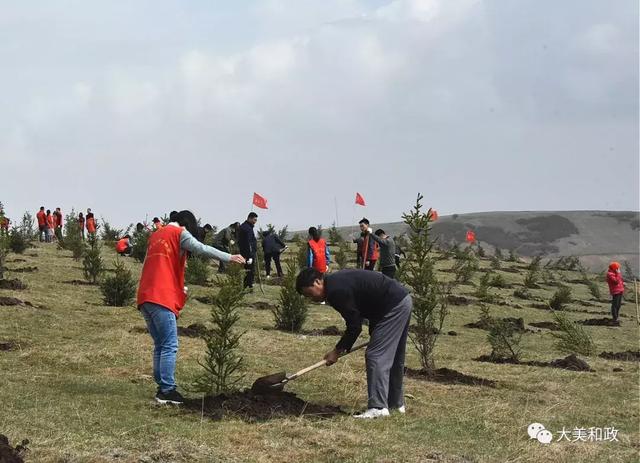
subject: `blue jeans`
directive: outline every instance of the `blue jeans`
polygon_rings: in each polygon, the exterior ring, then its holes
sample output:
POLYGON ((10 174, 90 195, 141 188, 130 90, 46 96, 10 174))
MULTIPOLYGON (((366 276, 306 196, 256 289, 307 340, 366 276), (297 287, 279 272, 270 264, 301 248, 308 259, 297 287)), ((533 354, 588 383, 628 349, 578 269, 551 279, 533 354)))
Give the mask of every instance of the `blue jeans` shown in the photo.
POLYGON ((177 323, 175 314, 166 308, 156 304, 147 302, 141 305, 140 309, 145 319, 148 330, 154 342, 153 363, 153 369, 154 379, 158 386, 159 392, 166 393, 176 389, 175 376, 175 366, 178 347, 177 323))

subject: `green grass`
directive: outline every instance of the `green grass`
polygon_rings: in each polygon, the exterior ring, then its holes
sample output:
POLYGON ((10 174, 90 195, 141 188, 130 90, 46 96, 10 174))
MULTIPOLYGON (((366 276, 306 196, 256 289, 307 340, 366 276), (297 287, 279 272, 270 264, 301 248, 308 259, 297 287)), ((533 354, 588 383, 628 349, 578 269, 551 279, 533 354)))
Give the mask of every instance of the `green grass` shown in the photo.
MULTIPOLYGON (((23 278, 30 287, 23 291, 0 291, 1 296, 14 296, 46 308, 0 307, 0 341, 18 340, 20 350, 0 353, 0 431, 14 443, 26 437, 31 441, 28 462, 249 461, 261 462, 336 461, 416 462, 443 461, 542 462, 637 461, 639 436, 638 363, 602 360, 596 356, 585 358, 597 373, 573 372, 549 368, 479 363, 471 359, 490 352, 485 331, 465 328, 464 324, 478 320, 480 313, 472 285, 460 285, 454 294, 467 296, 473 302, 466 306, 452 306, 444 331, 455 330, 459 336, 441 336, 436 347, 436 365, 498 381, 498 389, 432 383, 406 379, 408 415, 372 422, 358 422, 347 416, 323 420, 303 418, 280 419, 254 424, 228 418, 214 422, 170 408, 154 406, 152 399, 156 388, 151 377, 151 340, 148 335, 131 333, 132 328, 145 326, 136 309, 103 307, 98 287, 70 285, 62 282, 82 278, 81 264, 53 246, 40 245, 27 251, 26 262, 8 262, 8 267, 39 266, 37 273, 7 273, 8 278, 23 278), (526 427, 535 420, 554 432, 563 428, 616 426, 620 442, 540 444, 527 438, 526 427), (613 373, 615 367, 622 367, 625 371, 613 373)), ((243 386, 249 386, 257 377, 283 369, 290 372, 315 362, 336 343, 337 337, 309 337, 262 329, 274 326, 271 312, 242 308, 241 328, 247 331, 241 342, 245 362, 243 386)), ((366 381, 362 353, 347 357, 330 368, 322 368, 290 384, 287 388, 309 402, 338 405, 350 413, 366 406, 366 381)), ((526 273, 525 264, 503 263, 503 268, 518 266, 520 274, 498 271, 512 288, 491 288, 507 305, 492 305, 492 315, 524 317, 526 323, 553 319, 549 312, 529 307, 531 302, 513 298, 513 290, 521 286, 526 273)), ((597 352, 638 350, 638 331, 632 301, 622 307, 622 328, 585 326, 597 345, 597 352)), ((180 386, 188 385, 200 370, 197 361, 205 349, 202 340, 181 337, 177 376, 180 386)), ((523 336, 523 360, 551 360, 565 355, 554 350, 555 340, 547 330, 523 336)), ((344 326, 340 316, 328 306, 312 305, 306 329, 331 325, 344 326)), ((184 326, 208 320, 208 307, 191 297, 178 323, 184 326)), ((606 301, 585 308, 580 302, 592 299, 586 285, 570 283, 575 301, 567 309, 609 312, 606 301)), ((265 297, 257 290, 246 299, 246 305, 259 300, 276 302, 279 288, 265 285, 265 297)), ((548 301, 556 287, 542 286, 529 292, 548 301)), ((567 312, 574 321, 607 315, 567 312)), ((408 366, 420 367, 413 347, 408 348, 408 366)), ((191 296, 208 294, 212 288, 190 286, 191 296)), ((110 269, 116 254, 104 247, 103 254, 110 269)), ((564 281, 580 279, 578 272, 560 272, 564 281)), ((138 276, 141 266, 126 258, 127 264, 138 276)), ((452 262, 443 260, 438 267, 451 268, 452 262)), ((481 259, 482 268, 489 267, 489 259, 481 259)), ((453 278, 453 274, 442 272, 441 277, 453 278)), ((476 285, 481 275, 476 273, 473 280, 476 285)))

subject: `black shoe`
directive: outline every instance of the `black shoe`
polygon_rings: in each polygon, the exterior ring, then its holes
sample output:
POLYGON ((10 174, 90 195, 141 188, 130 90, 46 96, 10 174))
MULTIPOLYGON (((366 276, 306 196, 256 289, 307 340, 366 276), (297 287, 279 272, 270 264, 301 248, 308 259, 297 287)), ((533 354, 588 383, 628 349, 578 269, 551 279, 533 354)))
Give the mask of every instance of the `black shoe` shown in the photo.
POLYGON ((163 404, 170 404, 179 405, 184 403, 184 399, 181 394, 175 390, 165 393, 158 391, 155 397, 156 402, 163 404))

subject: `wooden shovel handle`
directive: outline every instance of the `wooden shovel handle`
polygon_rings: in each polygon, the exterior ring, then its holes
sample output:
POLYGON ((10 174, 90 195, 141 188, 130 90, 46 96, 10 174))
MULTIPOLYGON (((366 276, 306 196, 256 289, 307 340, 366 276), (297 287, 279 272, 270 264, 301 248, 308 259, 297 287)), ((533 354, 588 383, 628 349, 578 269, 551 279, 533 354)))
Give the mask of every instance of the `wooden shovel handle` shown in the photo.
MULTIPOLYGON (((326 361, 324 359, 320 361, 293 374, 287 377, 287 381, 295 379, 302 375, 318 368, 326 365, 326 361)), ((353 347, 349 352, 344 352, 338 357, 342 357, 350 353, 363 348, 367 346, 370 343, 366 342, 353 347)))

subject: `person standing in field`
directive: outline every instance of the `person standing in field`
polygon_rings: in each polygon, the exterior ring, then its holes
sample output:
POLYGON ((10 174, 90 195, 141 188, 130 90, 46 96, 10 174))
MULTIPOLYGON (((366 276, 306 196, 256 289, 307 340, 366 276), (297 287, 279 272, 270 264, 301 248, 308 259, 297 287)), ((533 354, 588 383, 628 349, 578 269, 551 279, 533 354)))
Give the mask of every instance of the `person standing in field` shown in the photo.
POLYGON ((55 235, 56 237, 60 242, 62 239, 63 215, 59 206, 55 210, 54 214, 55 228, 55 235))
POLYGON ((137 295, 137 305, 146 322, 149 333, 154 342, 153 361, 153 373, 157 388, 155 401, 162 404, 179 404, 184 402, 182 395, 178 392, 175 379, 175 367, 178 348, 177 319, 186 302, 186 289, 184 285, 184 276, 188 252, 197 256, 202 256, 244 265, 245 260, 242 256, 225 253, 199 242, 193 234, 197 232, 197 221, 192 212, 185 210, 176 214, 176 221, 150 234, 146 258, 144 262, 137 295))
POLYGON ((78 212, 78 225, 80 232, 82 240, 85 240, 85 220, 84 216, 82 212, 78 212))
POLYGON ((164 225, 161 220, 157 217, 154 217, 153 220, 154 231, 157 231, 163 228, 164 226, 164 225))
POLYGON ((624 281, 621 273, 620 264, 617 262, 612 262, 609 266, 606 278, 612 298, 611 312, 613 321, 618 321, 624 290, 624 281))
POLYGON ((361 231, 361 235, 363 239, 362 248, 362 253, 361 262, 364 269, 373 271, 379 256, 378 244, 374 240, 370 239, 370 235, 366 233, 370 226, 370 221, 366 218, 364 218, 359 221, 359 226, 361 231))
POLYGON ((254 230, 255 225, 257 222, 258 216, 254 211, 248 214, 247 220, 238 228, 238 242, 240 253, 245 259, 247 262, 245 268, 247 272, 245 276, 244 283, 244 288, 253 288, 255 273, 257 246, 257 241, 254 230))
POLYGON ((49 209, 47 209, 46 214, 46 242, 50 243, 54 241, 55 225, 55 221, 54 217, 49 209))
POLYGON ((281 253, 286 249, 286 245, 282 241, 278 235, 272 231, 267 230, 267 231, 262 232, 262 244, 264 256, 266 278, 270 278, 271 268, 271 261, 273 260, 276 268, 277 276, 282 278, 283 274, 280 258, 281 253))
POLYGON ((322 237, 322 233, 315 227, 310 227, 308 230, 309 238, 307 243, 308 247, 307 256, 307 266, 314 269, 323 274, 329 270, 330 258, 330 250, 325 241, 322 237))
POLYGON ((91 210, 90 208, 87 209, 86 220, 86 225, 87 233, 90 235, 95 235, 97 231, 97 227, 94 215, 91 210))
MULTIPOLYGON (((231 252, 231 248, 236 244, 237 236, 237 232, 240 225, 239 222, 236 222, 231 224, 227 227, 220 231, 214 236, 213 241, 213 247, 224 252, 229 253, 231 252)), ((224 273, 225 269, 225 263, 221 260, 219 263, 218 273, 224 273)))
POLYGON ((395 257, 396 251, 396 244, 392 237, 388 236, 381 228, 372 233, 372 228, 368 228, 367 231, 369 238, 379 245, 380 264, 379 266, 382 273, 390 278, 395 279, 396 269, 396 261, 395 257))
POLYGON ((325 302, 337 310, 346 322, 346 330, 334 348, 324 356, 328 366, 334 364, 341 354, 350 350, 362 331, 363 318, 369 320, 370 341, 365 353, 368 394, 368 410, 353 417, 364 419, 387 417, 390 409, 405 413, 403 382, 406 344, 413 304, 409 291, 396 281, 380 273, 356 269, 341 270, 330 274, 323 274, 312 268, 301 270, 295 283, 297 292, 317 302, 325 302))
POLYGON ((41 206, 39 210, 36 214, 36 218, 38 223, 39 237, 40 242, 46 241, 46 218, 45 207, 41 206))

